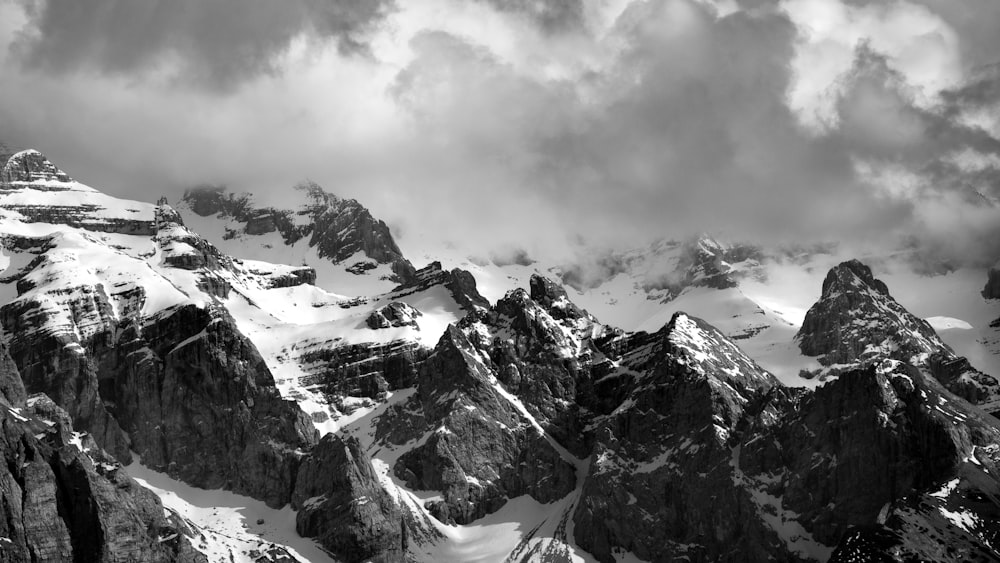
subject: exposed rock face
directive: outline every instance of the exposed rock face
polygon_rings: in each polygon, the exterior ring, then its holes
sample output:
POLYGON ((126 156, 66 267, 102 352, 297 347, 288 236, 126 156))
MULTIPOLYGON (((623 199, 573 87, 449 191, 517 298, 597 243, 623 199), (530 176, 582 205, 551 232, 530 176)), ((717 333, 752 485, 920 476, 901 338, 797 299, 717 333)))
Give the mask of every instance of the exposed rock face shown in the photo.
POLYGON ((225 488, 263 500, 276 508, 290 501, 298 464, 317 437, 311 423, 295 403, 281 399, 261 356, 225 313, 189 305, 161 314, 140 327, 136 325, 124 327, 113 356, 106 360, 114 386, 114 395, 106 398, 116 404, 115 416, 130 435, 133 449, 141 456, 145 465, 204 488, 225 488))
POLYGON ((84 435, 78 446, 69 443, 74 434, 68 415, 43 395, 36 395, 16 407, 0 399, 0 457, 4 462, 0 468, 0 534, 5 540, 0 557, 3 561, 188 562, 207 563, 207 559, 190 544, 191 531, 174 513, 166 512, 157 497, 128 477, 123 468, 84 435))
POLYGON ((395 562, 404 560, 407 546, 403 513, 379 483, 370 461, 355 438, 345 438, 328 433, 299 468, 292 504, 299 511, 296 518, 296 530, 301 536, 314 538, 339 560, 351 561, 395 562))
POLYGON ((679 313, 661 331, 627 351, 619 361, 624 368, 620 377, 634 373, 627 398, 601 421, 587 480, 574 518, 577 542, 602 561, 612 560, 613 548, 624 548, 647 560, 668 560, 672 557, 689 557, 693 560, 715 560, 731 558, 740 553, 749 560, 775 548, 776 541, 759 520, 744 516, 752 506, 739 486, 730 459, 737 428, 744 420, 747 409, 779 383, 717 331, 698 319, 679 313))
POLYGON ((873 276, 870 268, 855 259, 832 268, 824 281, 820 300, 811 307, 796 338, 803 353, 815 357, 833 373, 877 363, 884 359, 892 359, 918 366, 928 367, 948 388, 991 412, 1000 411, 1000 384, 994 378, 975 369, 963 358, 958 357, 939 337, 927 322, 911 314, 890 296, 887 286, 873 276))
POLYGON ((474 276, 469 272, 458 268, 448 271, 443 270, 440 262, 435 261, 427 266, 416 271, 412 280, 397 287, 392 293, 397 296, 403 296, 427 289, 436 285, 444 285, 463 309, 471 311, 477 308, 489 308, 489 301, 479 293, 474 276))
MULTIPOLYGON (((830 498, 832 511, 817 519, 817 534, 847 526, 829 527, 829 520, 850 514, 851 522, 830 561, 897 561, 901 560, 974 561, 996 560, 1000 555, 993 544, 1000 527, 1000 505, 997 500, 998 429, 995 421, 944 390, 934 379, 911 367, 897 366, 886 374, 854 373, 849 385, 869 389, 868 394, 878 399, 867 414, 860 409, 834 422, 823 420, 824 431, 813 425, 820 439, 837 432, 840 440, 857 444, 850 458, 838 452, 835 460, 828 451, 807 463, 832 468, 832 474, 817 473, 800 486, 801 491, 792 497, 801 503, 807 499, 814 506, 830 498), (879 422, 873 427, 870 421, 873 413, 879 422), (858 494, 841 487, 849 484, 858 494)), ((807 464, 804 451, 800 463, 807 464)))
POLYGON ((16 152, 0 169, 0 187, 3 191, 3 200, 0 204, 0 213, 7 211, 16 212, 16 220, 28 223, 61 224, 93 232, 150 236, 156 232, 152 205, 109 197, 74 181, 35 150, 16 152))
POLYGON ((157 242, 161 250, 163 262, 173 267, 189 270, 207 269, 211 270, 224 269, 232 269, 233 265, 232 259, 218 251, 215 247, 199 236, 180 224, 170 222, 162 223, 156 235, 157 242))
POLYGON ((1000 265, 991 268, 988 272, 988 277, 987 282, 982 292, 983 296, 988 299, 1000 299, 1000 265))
POLYGON ((605 406, 595 388, 592 359, 601 355, 594 341, 612 339, 621 332, 605 326, 568 300, 563 288, 536 274, 530 281, 530 294, 522 289, 511 291, 491 309, 470 314, 459 325, 478 350, 498 380, 524 403, 526 408, 545 430, 578 456, 585 456, 589 447, 588 441, 592 436, 584 430, 590 421, 584 411, 604 412, 605 406))
POLYGON ((374 399, 384 398, 386 392, 411 386, 416 382, 418 365, 429 355, 428 351, 418 343, 410 340, 396 340, 385 344, 368 343, 319 347, 314 350, 303 352, 299 358, 303 364, 310 366, 310 377, 305 383, 309 385, 317 385, 338 408, 343 407, 337 402, 344 397, 366 397, 374 399))
MULTIPOLYGON (((365 207, 353 199, 342 199, 325 191, 317 184, 307 183, 295 188, 306 195, 307 203, 299 209, 291 210, 268 207, 260 208, 255 207, 249 194, 229 194, 224 187, 205 187, 188 190, 183 199, 193 212, 201 216, 221 214, 243 224, 242 232, 250 237, 278 231, 288 246, 308 236, 308 246, 316 248, 319 256, 340 264, 362 253, 377 264, 389 264, 398 281, 404 283, 413 281, 415 269, 403 256, 385 223, 375 219, 365 207)), ((364 273, 364 267, 355 273, 364 273)))
MULTIPOLYGON (((55 293, 9 303, 0 308, 0 320, 10 336, 9 351, 27 390, 32 393, 44 393, 69 412, 76 426, 91 433, 102 447, 124 463, 131 460, 128 440, 117 421, 111 416, 100 397, 99 373, 94 358, 109 352, 113 345, 115 322, 108 296, 102 286, 82 285, 55 293)), ((43 271, 54 258, 46 254, 41 257, 34 271, 43 271)), ((22 295, 32 289, 33 282, 23 278, 17 285, 22 295)))
POLYGON ((410 326, 417 327, 416 319, 423 315, 420 311, 405 303, 399 302, 393 302, 372 312, 366 320, 367 327, 374 329, 382 329, 394 327, 410 326))
POLYGON ((23 405, 27 397, 23 382, 18 371, 15 363, 11 358, 6 344, 1 334, 0 337, 0 399, 5 400, 7 404, 17 406, 23 405))
POLYGON ((9 156, 0 170, 0 185, 21 182, 25 183, 38 181, 55 182, 67 182, 72 181, 70 177, 54 165, 42 154, 34 150, 25 150, 9 156))
POLYGON ((418 387, 419 403, 428 426, 434 429, 423 444, 401 456, 394 469, 395 474, 413 488, 442 491, 443 500, 431 503, 428 508, 435 517, 444 522, 466 523, 496 510, 512 497, 528 494, 540 502, 550 502, 563 497, 575 488, 575 467, 563 459, 557 447, 550 443, 495 379, 463 332, 452 325, 441 339, 434 352, 421 366, 418 387))

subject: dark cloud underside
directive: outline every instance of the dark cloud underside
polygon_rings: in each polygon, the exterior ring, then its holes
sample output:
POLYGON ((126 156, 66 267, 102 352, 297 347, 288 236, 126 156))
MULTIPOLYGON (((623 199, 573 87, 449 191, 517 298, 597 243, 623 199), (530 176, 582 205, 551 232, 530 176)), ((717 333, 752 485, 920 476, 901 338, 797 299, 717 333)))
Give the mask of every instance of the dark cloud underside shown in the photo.
POLYGON ((226 88, 259 74, 275 71, 278 58, 285 53, 296 38, 303 37, 334 40, 345 51, 364 49, 363 33, 383 18, 393 3, 389 0, 25 0, 30 23, 13 46, 23 66, 44 71, 63 72, 84 68, 120 75, 141 75, 161 70, 163 65, 175 65, 176 79, 226 88))

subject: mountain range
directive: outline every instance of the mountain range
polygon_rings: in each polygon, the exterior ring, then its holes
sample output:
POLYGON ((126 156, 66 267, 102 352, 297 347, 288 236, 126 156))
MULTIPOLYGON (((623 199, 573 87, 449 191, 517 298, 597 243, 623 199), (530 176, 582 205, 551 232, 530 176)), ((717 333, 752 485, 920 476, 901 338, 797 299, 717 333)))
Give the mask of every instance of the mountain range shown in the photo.
POLYGON ((994 561, 1000 559, 1000 285, 1000 267, 924 267, 909 249, 853 256, 836 244, 780 247, 721 241, 704 234, 624 251, 593 251, 585 258, 543 264, 522 250, 470 256, 447 246, 413 251, 363 205, 307 182, 287 191, 287 207, 258 206, 252 195, 206 185, 154 204, 117 198, 77 182, 37 151, 0 149, 0 433, 0 499, 0 561, 837 561, 994 561))

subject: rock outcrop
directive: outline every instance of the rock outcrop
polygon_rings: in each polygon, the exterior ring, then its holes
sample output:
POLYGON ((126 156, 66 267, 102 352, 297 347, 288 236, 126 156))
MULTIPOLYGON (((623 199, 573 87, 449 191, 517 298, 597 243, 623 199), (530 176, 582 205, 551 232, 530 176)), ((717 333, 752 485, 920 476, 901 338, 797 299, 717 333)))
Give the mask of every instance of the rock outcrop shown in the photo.
POLYGON ((474 276, 468 271, 456 268, 449 271, 443 269, 440 262, 435 261, 415 272, 412 280, 399 286, 393 290, 392 294, 397 297, 405 296, 428 289, 436 285, 444 285, 458 304, 467 311, 471 311, 477 308, 489 308, 489 301, 478 292, 477 286, 474 276))
POLYGON ((404 516, 399 507, 381 486, 369 460, 356 439, 328 433, 299 468, 292 504, 298 511, 296 518, 296 531, 304 537, 314 538, 339 560, 348 561, 396 562, 404 560, 407 547, 404 516))
POLYGON ((345 397, 365 397, 373 399, 383 399, 387 392, 412 386, 416 383, 418 366, 429 355, 429 351, 418 343, 411 340, 394 340, 387 343, 336 344, 329 346, 319 346, 301 353, 298 360, 310 368, 308 378, 304 383, 318 388, 334 404, 343 410, 343 406, 338 403, 345 397))
POLYGON ((156 496, 130 478, 119 463, 100 449, 89 435, 74 432, 70 416, 45 395, 39 394, 25 397, 16 368, 7 356, 6 346, 0 343, 0 375, 3 385, 3 395, 0 399, 0 527, 0 561, 79 561, 114 562, 139 561, 208 563, 205 557, 192 546, 190 538, 194 533, 176 514, 166 511, 156 496))
POLYGON ((368 327, 375 330, 396 327, 411 326, 419 330, 416 319, 423 315, 420 311, 405 303, 394 301, 372 312, 365 321, 368 327))

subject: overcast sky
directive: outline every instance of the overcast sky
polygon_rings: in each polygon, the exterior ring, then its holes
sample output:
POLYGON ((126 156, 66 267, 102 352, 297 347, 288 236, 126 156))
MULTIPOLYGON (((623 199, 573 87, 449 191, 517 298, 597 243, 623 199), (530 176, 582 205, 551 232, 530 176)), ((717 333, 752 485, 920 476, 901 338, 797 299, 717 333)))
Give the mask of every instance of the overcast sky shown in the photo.
POLYGON ((574 239, 624 245, 700 231, 753 239, 898 241, 908 237, 947 256, 995 262, 1000 255, 1000 3, 995 0, 782 0, 283 0, 0 0, 0 139, 17 146, 38 148, 77 179, 115 195, 151 200, 200 183, 223 183, 271 202, 300 180, 311 179, 337 194, 359 199, 395 228, 405 245, 419 235, 464 242, 475 247, 520 245, 534 252, 557 251, 574 239))

